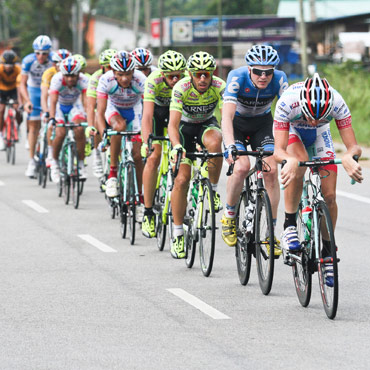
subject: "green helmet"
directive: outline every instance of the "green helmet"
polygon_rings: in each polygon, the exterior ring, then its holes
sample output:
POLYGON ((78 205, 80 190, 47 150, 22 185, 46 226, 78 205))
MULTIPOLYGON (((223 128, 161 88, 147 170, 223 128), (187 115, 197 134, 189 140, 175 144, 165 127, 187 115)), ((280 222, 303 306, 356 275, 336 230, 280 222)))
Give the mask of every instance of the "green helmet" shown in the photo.
POLYGON ((210 71, 214 71, 216 68, 216 62, 213 56, 208 53, 203 51, 199 51, 190 56, 187 62, 187 69, 190 71, 197 71, 201 70, 210 71))
POLYGON ((74 54, 73 56, 80 64, 82 69, 83 69, 87 66, 87 62, 85 57, 80 54, 74 54))
POLYGON ((99 64, 102 66, 108 66, 110 62, 110 60, 117 52, 117 50, 115 49, 107 49, 100 53, 99 58, 99 64))
POLYGON ((182 54, 172 50, 169 50, 163 54, 159 57, 158 64, 159 69, 163 72, 179 71, 184 70, 185 70, 186 66, 186 60, 182 54))

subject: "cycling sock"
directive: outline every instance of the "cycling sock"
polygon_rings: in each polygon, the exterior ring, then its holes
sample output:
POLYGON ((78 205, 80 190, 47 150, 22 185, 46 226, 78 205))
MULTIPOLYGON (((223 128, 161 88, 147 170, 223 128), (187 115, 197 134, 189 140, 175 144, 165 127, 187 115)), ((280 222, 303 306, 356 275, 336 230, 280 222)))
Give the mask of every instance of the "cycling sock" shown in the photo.
POLYGON ((150 216, 154 215, 153 209, 152 207, 148 208, 145 207, 144 214, 145 215, 150 216))
POLYGON ((226 203, 226 208, 224 214, 226 218, 235 218, 236 216, 236 205, 232 206, 231 206, 226 203))
POLYGON ((53 151, 53 147, 49 145, 48 146, 48 157, 52 157, 53 151))
POLYGON ((292 226, 297 226, 296 219, 296 213, 286 213, 285 211, 284 231, 287 227, 292 226))
POLYGON ((113 177, 117 178, 117 167, 115 166, 111 166, 110 168, 110 172, 108 176, 108 179, 113 177))
POLYGON ((141 204, 144 204, 144 198, 141 191, 140 193, 139 191, 139 200, 141 204))
POLYGON ((277 219, 275 218, 273 218, 273 227, 275 228, 277 223, 277 219))
POLYGON ((78 165, 80 169, 84 168, 84 160, 78 160, 78 165))
POLYGON ((212 190, 215 192, 217 192, 217 188, 218 184, 213 184, 211 183, 212 190))
POLYGON ((183 225, 173 225, 173 233, 175 238, 179 236, 185 235, 184 234, 184 232, 183 225))

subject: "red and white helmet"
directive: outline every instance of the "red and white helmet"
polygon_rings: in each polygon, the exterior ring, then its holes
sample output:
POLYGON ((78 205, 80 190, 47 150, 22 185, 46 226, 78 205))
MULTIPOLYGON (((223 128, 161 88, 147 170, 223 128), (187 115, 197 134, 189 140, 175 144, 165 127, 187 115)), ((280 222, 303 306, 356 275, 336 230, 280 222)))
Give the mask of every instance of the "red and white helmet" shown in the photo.
POLYGON ((73 54, 68 50, 66 49, 60 49, 58 50, 53 52, 51 58, 54 63, 59 63, 63 60, 67 58, 73 54))
POLYGON ((147 67, 151 65, 153 60, 153 56, 151 52, 148 50, 144 48, 136 48, 130 53, 134 56, 136 63, 136 67, 147 67))
POLYGON ((81 65, 75 57, 71 56, 61 61, 63 62, 60 63, 60 70, 63 75, 78 75, 81 70, 81 65))
POLYGON ((132 54, 126 51, 122 50, 120 50, 112 57, 110 61, 110 65, 113 70, 122 72, 126 72, 130 71, 134 69, 136 65, 135 59, 132 54))
POLYGON ((318 73, 315 73, 312 78, 307 78, 302 89, 300 93, 300 106, 304 114, 308 117, 314 120, 324 119, 330 114, 333 106, 333 91, 331 87, 326 79, 321 79, 318 73))

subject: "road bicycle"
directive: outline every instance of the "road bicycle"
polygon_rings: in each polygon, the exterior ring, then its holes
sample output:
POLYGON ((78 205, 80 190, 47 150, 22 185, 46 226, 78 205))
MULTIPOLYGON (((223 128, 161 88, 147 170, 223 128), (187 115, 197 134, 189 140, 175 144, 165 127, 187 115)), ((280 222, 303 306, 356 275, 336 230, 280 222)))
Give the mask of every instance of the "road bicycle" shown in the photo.
POLYGON ((153 210, 155 215, 156 229, 156 238, 158 250, 163 251, 166 241, 167 225, 169 225, 168 231, 170 242, 173 236, 172 233, 172 222, 170 200, 170 196, 173 186, 173 177, 172 168, 169 164, 170 141, 167 135, 167 128, 164 128, 164 136, 157 136, 150 134, 148 138, 148 150, 150 154, 153 150, 151 145, 159 143, 161 146, 161 159, 156 182, 156 187, 153 205, 153 210))
POLYGON ((127 230, 127 225, 129 226, 130 236, 130 243, 132 246, 135 242, 136 230, 136 206, 140 204, 138 187, 136 175, 136 170, 132 154, 133 145, 132 138, 135 136, 140 135, 140 132, 127 131, 122 132, 109 129, 104 132, 103 139, 104 147, 107 143, 107 141, 112 136, 122 136, 121 145, 121 155, 118 172, 118 197, 109 200, 118 204, 118 209, 120 220, 120 229, 122 238, 126 238, 127 230))
MULTIPOLYGON (((270 168, 264 160, 268 156, 272 155, 273 151, 265 151, 261 146, 254 151, 237 151, 238 156, 246 155, 255 157, 256 161, 254 166, 249 172, 245 180, 245 184, 238 201, 236 211, 236 227, 237 241, 235 252, 238 275, 241 284, 245 286, 248 282, 250 277, 252 255, 256 258, 256 262, 258 277, 260 288, 263 294, 268 295, 271 290, 273 280, 275 255, 274 254, 275 240, 272 213, 270 200, 267 192, 264 186, 264 172, 269 172, 270 168)), ((231 175, 233 170, 233 163, 229 168, 227 175, 231 175)))
POLYGON ((340 159, 321 160, 313 158, 312 160, 299 162, 299 167, 309 167, 311 171, 304 181, 302 194, 297 214, 297 231, 301 246, 299 250, 295 252, 283 250, 284 256, 284 263, 291 266, 297 295, 300 303, 304 307, 308 306, 311 298, 312 282, 312 276, 316 271, 318 274, 319 286, 324 309, 329 319, 334 319, 337 312, 339 292, 338 269, 337 247, 335 241, 334 230, 329 210, 322 193, 321 182, 321 178, 328 176, 329 172, 323 166, 342 163, 340 159))
POLYGON ((223 153, 210 153, 206 150, 198 152, 187 153, 187 157, 193 159, 192 174, 187 201, 187 209, 184 219, 185 249, 186 255, 185 262, 187 267, 191 268, 194 264, 197 242, 199 248, 200 264, 203 275, 207 278, 211 273, 213 264, 215 249, 216 230, 214 200, 214 193, 208 175, 208 167, 213 164, 210 160, 217 157, 223 157, 223 153))
POLYGON ((72 197, 74 208, 77 209, 79 205, 79 201, 83 190, 83 184, 86 179, 80 177, 78 162, 79 163, 74 129, 78 127, 83 127, 85 128, 89 125, 85 122, 76 124, 74 123, 69 123, 67 117, 65 123, 61 124, 56 124, 56 127, 62 127, 66 128, 66 134, 59 156, 60 179, 58 186, 58 194, 60 198, 63 194, 65 204, 68 204, 72 192, 72 197))
POLYGON ((15 164, 16 154, 16 144, 19 138, 18 133, 18 125, 16 119, 16 111, 14 107, 15 102, 13 99, 9 99, 6 105, 6 107, 3 131, 3 136, 5 145, 6 157, 8 163, 15 164))

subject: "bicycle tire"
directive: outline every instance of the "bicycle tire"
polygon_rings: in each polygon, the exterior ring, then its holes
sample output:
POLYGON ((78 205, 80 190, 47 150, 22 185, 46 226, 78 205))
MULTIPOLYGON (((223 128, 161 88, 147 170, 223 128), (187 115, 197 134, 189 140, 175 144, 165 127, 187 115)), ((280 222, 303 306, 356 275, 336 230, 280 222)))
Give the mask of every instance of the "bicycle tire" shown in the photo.
POLYGON ((63 185, 63 195, 65 204, 68 205, 70 197, 70 187, 71 189, 70 182, 70 176, 69 178, 68 174, 64 174, 63 185))
POLYGON ((163 222, 164 212, 168 212, 165 210, 166 204, 166 186, 168 174, 163 174, 158 188, 155 194, 153 207, 155 215, 156 228, 156 241, 157 247, 159 251, 163 251, 165 245, 167 228, 166 222, 163 222))
POLYGON ((43 177, 42 188, 46 188, 47 178, 48 180, 49 175, 49 171, 45 163, 45 166, 43 168, 44 174, 43 172, 43 177))
POLYGON ((336 315, 337 311, 339 295, 338 266, 336 247, 332 222, 328 208, 324 201, 319 201, 318 205, 314 208, 315 212, 318 212, 319 228, 313 222, 314 232, 320 231, 318 237, 319 243, 318 249, 319 251, 319 257, 317 261, 318 272, 320 291, 325 312, 329 319, 334 319, 336 315), (332 285, 326 284, 325 277, 324 263, 321 262, 324 260, 323 251, 323 244, 322 242, 323 238, 329 238, 331 258, 333 268, 332 272, 333 274, 332 285))
POLYGON ((258 190, 255 219, 255 240, 256 260, 259 283, 261 290, 264 295, 268 295, 271 290, 273 280, 274 268, 274 242, 275 244, 274 235, 274 231, 272 217, 271 204, 266 190, 264 189, 258 190))
POLYGON ((16 149, 15 142, 13 142, 11 148, 12 148, 11 151, 11 164, 14 165, 15 165, 16 153, 16 149))
POLYGON ((203 194, 201 202, 198 205, 198 217, 200 217, 200 227, 198 230, 198 236, 200 263, 201 269, 204 276, 208 277, 211 273, 213 265, 215 250, 215 235, 216 227, 215 222, 214 199, 214 193, 209 179, 202 179, 201 185, 203 189, 203 194))
POLYGON ((250 238, 247 234, 246 228, 242 225, 246 217, 245 212, 247 205, 247 200, 246 193, 247 192, 243 191, 240 196, 237 206, 236 211, 236 225, 237 241, 235 251, 235 253, 237 268, 240 284, 245 286, 248 282, 250 277, 252 256, 250 245, 250 238))
POLYGON ((118 208, 119 206, 120 226, 120 230, 122 239, 126 239, 127 229, 127 215, 126 204, 124 204, 124 177, 121 173, 121 171, 119 171, 119 177, 118 175, 119 181, 119 190, 118 188, 119 196, 119 201, 118 208))
POLYGON ((127 211, 130 234, 130 243, 132 246, 135 242, 136 224, 136 203, 135 186, 135 182, 134 175, 135 177, 134 163, 128 163, 127 166, 127 200, 128 202, 127 211))
POLYGON ((11 147, 7 142, 6 145, 6 153, 7 163, 10 163, 11 159, 11 147))
POLYGON ((311 241, 305 239, 305 230, 306 226, 302 218, 302 210, 303 206, 300 202, 297 217, 297 229, 298 237, 301 243, 302 247, 302 251, 296 253, 300 257, 300 261, 294 261, 292 266, 292 270, 295 287, 297 296, 300 303, 303 307, 307 307, 310 301, 312 289, 312 273, 309 268, 309 249, 307 248, 312 248, 311 241))
POLYGON ((79 171, 78 162, 78 158, 77 149, 75 145, 74 144, 70 147, 71 153, 71 158, 70 156, 71 161, 72 169, 70 178, 72 194, 72 197, 74 208, 77 209, 79 205, 81 192, 80 191, 80 184, 81 184, 79 171))

